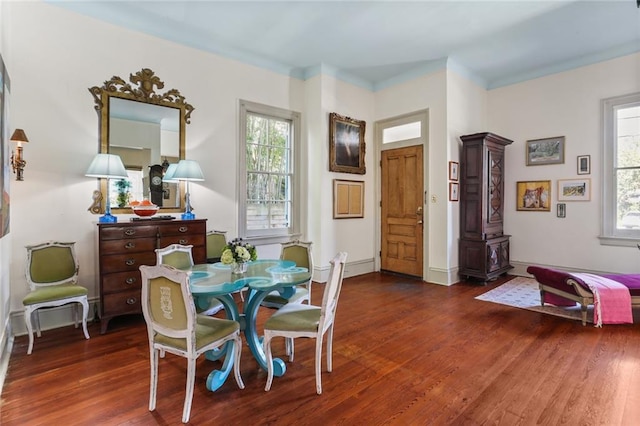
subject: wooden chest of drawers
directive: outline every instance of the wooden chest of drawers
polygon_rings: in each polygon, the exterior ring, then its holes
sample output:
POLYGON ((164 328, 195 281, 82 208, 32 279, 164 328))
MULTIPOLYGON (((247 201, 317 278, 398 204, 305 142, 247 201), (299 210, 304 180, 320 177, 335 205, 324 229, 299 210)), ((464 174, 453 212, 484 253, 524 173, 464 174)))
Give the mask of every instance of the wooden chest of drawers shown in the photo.
POLYGON ((141 279, 139 265, 155 265, 156 261, 155 249, 165 247, 171 244, 193 245, 193 258, 195 263, 206 263, 206 219, 184 221, 180 220, 164 220, 98 224, 99 236, 100 309, 101 334, 105 333, 111 318, 122 315, 141 313, 141 279))

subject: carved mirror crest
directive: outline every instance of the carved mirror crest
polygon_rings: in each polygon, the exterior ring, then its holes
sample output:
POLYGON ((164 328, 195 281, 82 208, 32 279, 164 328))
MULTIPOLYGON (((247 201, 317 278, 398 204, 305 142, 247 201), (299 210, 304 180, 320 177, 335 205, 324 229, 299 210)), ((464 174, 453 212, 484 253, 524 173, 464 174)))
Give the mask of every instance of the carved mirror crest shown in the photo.
POLYGON ((100 87, 96 86, 89 88, 95 102, 95 108, 99 116, 100 142, 99 152, 120 155, 129 176, 128 180, 110 179, 110 188, 107 188, 107 179, 100 179, 100 193, 94 193, 94 205, 89 210, 97 214, 105 211, 105 202, 109 202, 113 213, 132 213, 129 202, 146 198, 161 208, 160 212, 178 212, 184 210, 184 183, 166 182, 161 179, 169 165, 185 158, 186 124, 190 123, 191 114, 194 109, 176 89, 171 89, 163 93, 164 83, 151 69, 144 68, 134 74, 130 74, 129 83, 120 77, 114 76, 100 87))

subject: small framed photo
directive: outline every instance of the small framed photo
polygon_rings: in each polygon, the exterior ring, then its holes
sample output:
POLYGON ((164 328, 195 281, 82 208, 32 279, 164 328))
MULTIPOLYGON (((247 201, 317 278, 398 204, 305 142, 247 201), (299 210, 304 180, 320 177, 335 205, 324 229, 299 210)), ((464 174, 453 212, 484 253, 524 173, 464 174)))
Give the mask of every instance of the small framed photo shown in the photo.
POLYGON ((543 181, 523 181, 517 182, 517 211, 551 211, 551 180, 545 180, 543 181))
POLYGON ((566 216, 566 204, 564 203, 558 203, 557 206, 557 217, 560 218, 565 218, 566 216))
POLYGON ((582 155, 577 157, 577 174, 579 175, 583 175, 590 174, 590 155, 582 155))
POLYGON ((459 201, 459 183, 451 182, 449 184, 449 201, 459 201))
POLYGON ((558 201, 590 201, 590 179, 564 179, 562 180, 558 180, 558 201))
POLYGON ((364 181, 356 181, 333 179, 333 219, 364 218, 364 181))
POLYGON ((564 164, 564 154, 565 136, 542 139, 530 140, 526 141, 526 166, 538 165, 559 164, 564 164))
POLYGON ((459 179, 459 162, 449 161, 449 180, 456 181, 456 183, 459 179))

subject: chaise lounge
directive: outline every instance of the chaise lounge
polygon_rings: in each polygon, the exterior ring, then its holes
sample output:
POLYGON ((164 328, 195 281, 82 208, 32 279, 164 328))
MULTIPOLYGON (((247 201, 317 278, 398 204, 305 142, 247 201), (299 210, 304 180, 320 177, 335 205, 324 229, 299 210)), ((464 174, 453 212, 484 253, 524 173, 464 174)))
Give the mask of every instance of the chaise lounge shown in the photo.
MULTIPOLYGON (((579 302, 581 308, 582 320, 582 324, 586 326, 587 318, 587 307, 594 304, 594 294, 587 283, 569 272, 536 266, 529 266, 526 271, 533 275, 538 282, 541 296, 541 304, 548 303, 560 306, 572 306, 579 302)), ((601 276, 617 282, 628 288, 631 298, 631 307, 640 307, 640 274, 601 274, 601 276)))

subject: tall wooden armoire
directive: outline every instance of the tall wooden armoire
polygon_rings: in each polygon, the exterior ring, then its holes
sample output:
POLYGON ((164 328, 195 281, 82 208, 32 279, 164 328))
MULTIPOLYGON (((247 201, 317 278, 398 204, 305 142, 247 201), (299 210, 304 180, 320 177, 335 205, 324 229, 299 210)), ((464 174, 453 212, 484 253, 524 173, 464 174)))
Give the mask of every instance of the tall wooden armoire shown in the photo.
POLYGON ((509 254, 509 235, 503 234, 504 200, 504 173, 505 147, 514 142, 491 132, 460 136, 463 144, 460 166, 460 217, 459 274, 464 278, 474 277, 485 281, 492 280, 511 269, 509 254))

